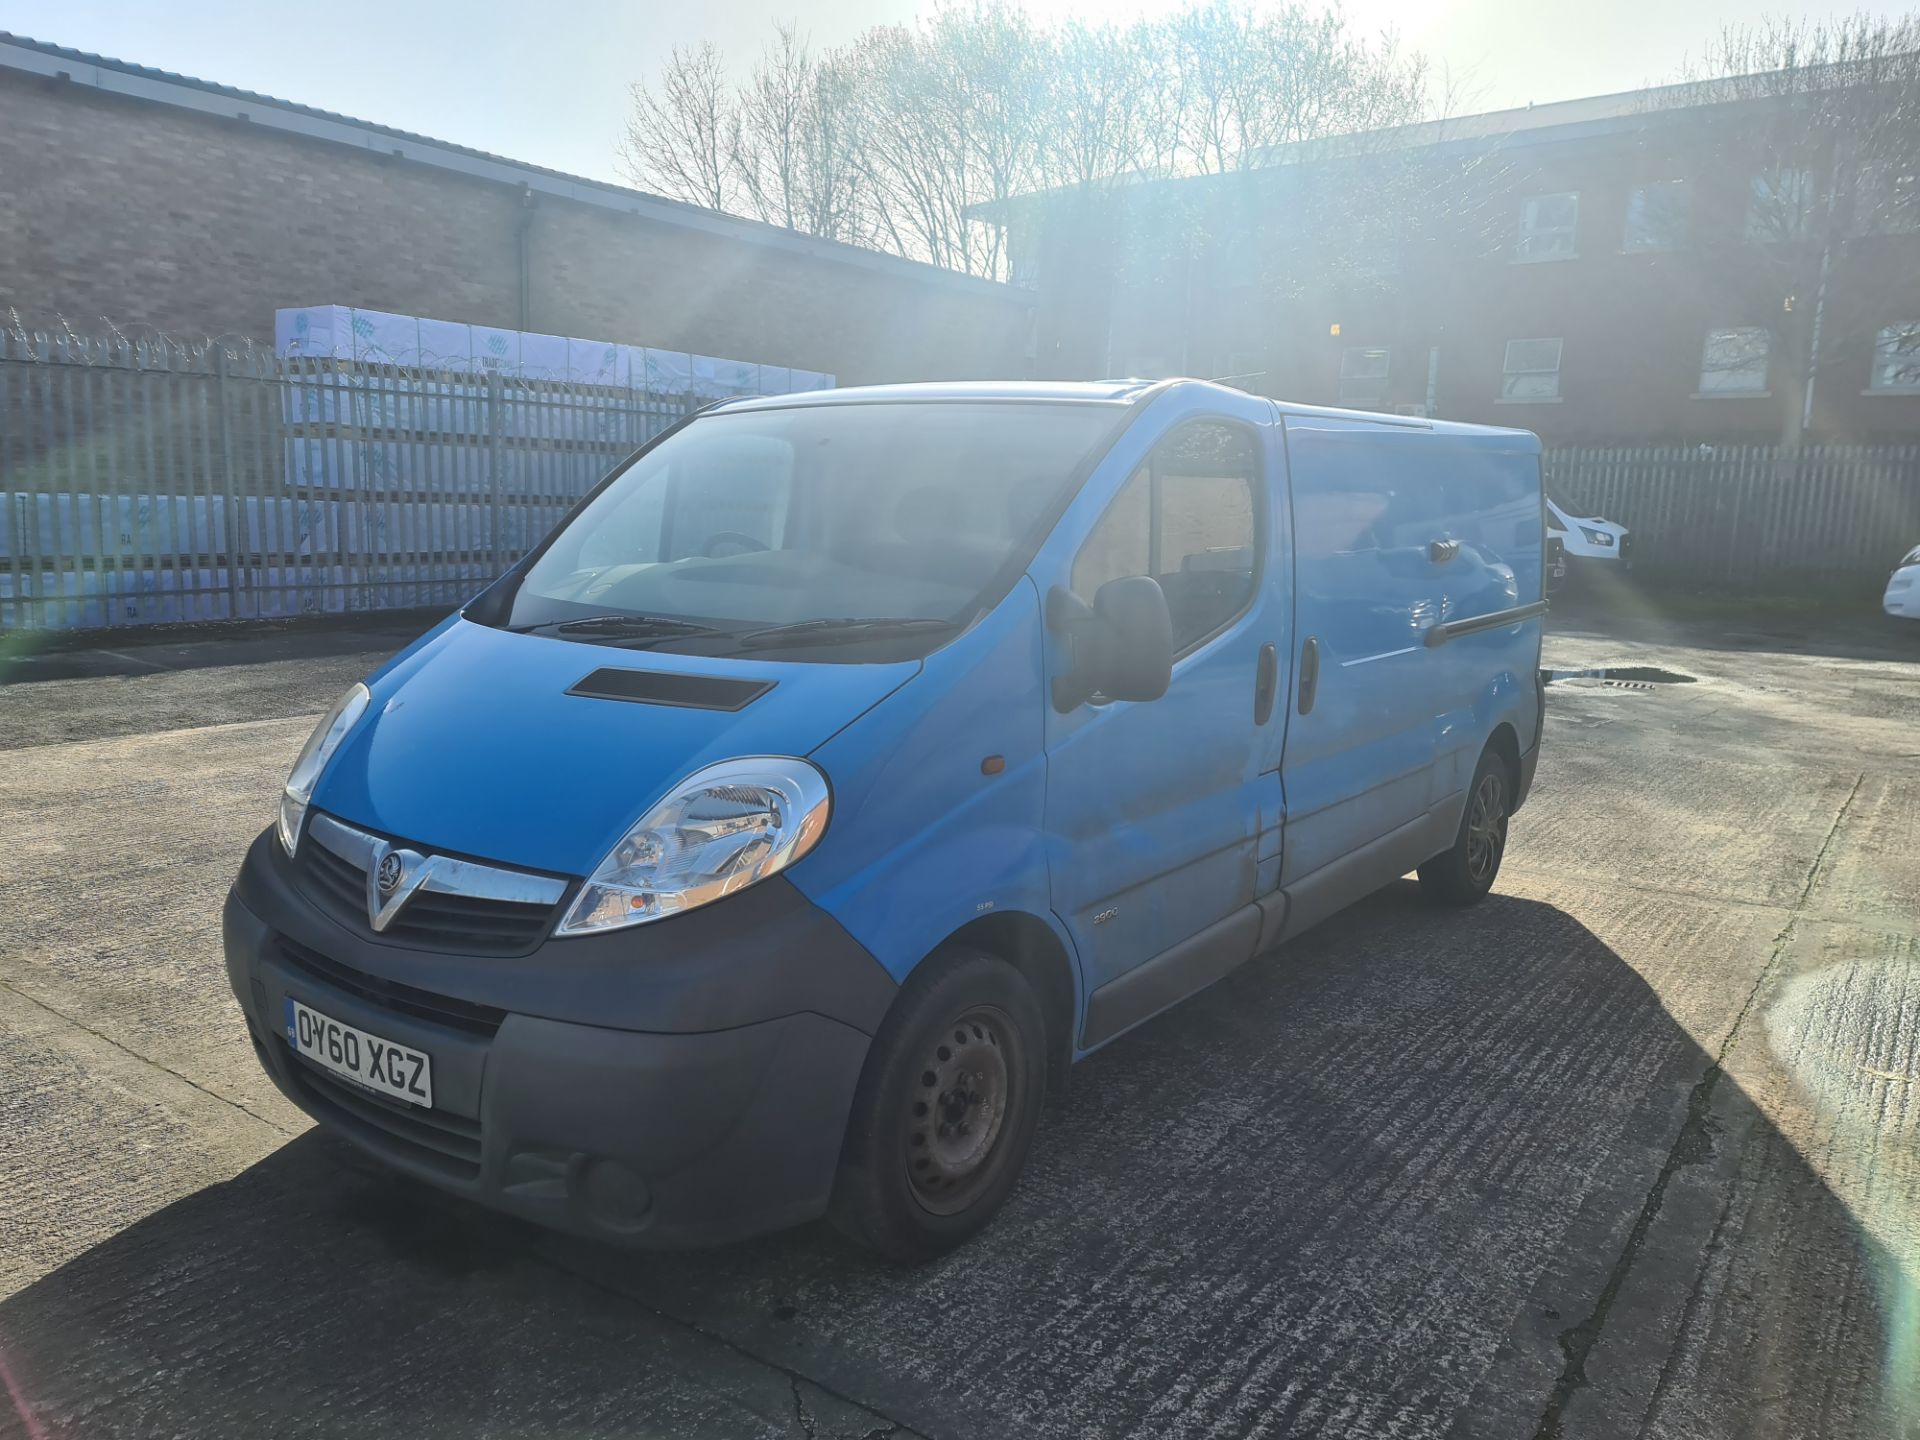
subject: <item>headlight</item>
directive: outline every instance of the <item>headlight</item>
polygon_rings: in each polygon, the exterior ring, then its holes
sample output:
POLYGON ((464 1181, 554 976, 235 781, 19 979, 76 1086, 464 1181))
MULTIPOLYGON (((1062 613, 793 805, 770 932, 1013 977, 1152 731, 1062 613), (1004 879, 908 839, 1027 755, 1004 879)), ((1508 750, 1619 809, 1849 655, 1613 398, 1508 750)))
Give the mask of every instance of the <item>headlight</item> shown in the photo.
POLYGON ((1614 544, 1614 538, 1609 534, 1584 526, 1580 526, 1581 532, 1588 543, 1605 548, 1611 548, 1614 544))
POLYGON ((289 857, 295 853, 305 812, 310 802, 314 787, 335 750, 370 703, 370 693, 365 685, 356 683, 339 698, 318 724, 297 759, 283 789, 278 811, 277 828, 281 844, 289 857))
POLYGON ((800 759, 764 757, 725 761, 696 772, 644 815, 601 862, 554 933, 558 936, 580 935, 644 923, 706 904, 775 874, 810 852, 824 830, 830 809, 826 779, 810 764, 800 759))

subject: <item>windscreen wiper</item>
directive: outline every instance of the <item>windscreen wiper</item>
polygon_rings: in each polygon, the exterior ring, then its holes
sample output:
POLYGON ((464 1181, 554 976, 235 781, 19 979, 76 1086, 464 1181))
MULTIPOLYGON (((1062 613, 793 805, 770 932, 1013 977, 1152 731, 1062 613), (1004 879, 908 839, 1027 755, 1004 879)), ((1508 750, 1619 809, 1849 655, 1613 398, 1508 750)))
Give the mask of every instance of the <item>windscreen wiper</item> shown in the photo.
POLYGON ((955 630, 955 622, 940 619, 899 617, 842 617, 816 619, 741 631, 730 637, 743 649, 768 648, 836 642, 843 639, 860 640, 955 630))
POLYGON ((508 627, 515 633, 550 632, 554 634, 571 634, 646 637, 725 633, 715 627, 672 617, 634 613, 615 613, 568 620, 543 622, 526 626, 508 627))

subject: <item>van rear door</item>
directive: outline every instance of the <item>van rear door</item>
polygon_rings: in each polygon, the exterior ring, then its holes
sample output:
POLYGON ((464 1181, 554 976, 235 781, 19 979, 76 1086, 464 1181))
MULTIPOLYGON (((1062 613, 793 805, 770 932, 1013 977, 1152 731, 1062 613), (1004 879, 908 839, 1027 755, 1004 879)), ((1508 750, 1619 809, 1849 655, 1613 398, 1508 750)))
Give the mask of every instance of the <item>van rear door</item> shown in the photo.
MULTIPOLYGON (((1538 439, 1524 432, 1448 435, 1424 468, 1442 496, 1441 532, 1449 550, 1437 569, 1441 621, 1449 638, 1432 650, 1438 730, 1437 754, 1431 794, 1435 803, 1451 797, 1460 804, 1488 735, 1512 706, 1512 695, 1532 696, 1543 626, 1537 618, 1480 629, 1474 623, 1520 610, 1544 600, 1542 504, 1538 439)), ((1537 726, 1529 705, 1513 720, 1521 753, 1533 748, 1537 726)))

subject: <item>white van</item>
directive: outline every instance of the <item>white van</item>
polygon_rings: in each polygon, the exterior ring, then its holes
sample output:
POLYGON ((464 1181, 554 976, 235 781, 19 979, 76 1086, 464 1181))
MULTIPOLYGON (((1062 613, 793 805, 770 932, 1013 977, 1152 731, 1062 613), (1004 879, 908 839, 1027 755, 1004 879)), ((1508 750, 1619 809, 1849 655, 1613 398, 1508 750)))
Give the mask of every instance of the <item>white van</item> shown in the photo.
POLYGON ((1548 535, 1562 540, 1568 562, 1597 562, 1625 570, 1632 570, 1632 537, 1626 527, 1600 517, 1580 517, 1573 514, 1562 500, 1549 496, 1546 502, 1548 535))
POLYGON ((1920 619, 1920 546, 1916 546, 1906 554, 1890 576, 1883 598, 1883 608, 1888 615, 1900 618, 1920 619))

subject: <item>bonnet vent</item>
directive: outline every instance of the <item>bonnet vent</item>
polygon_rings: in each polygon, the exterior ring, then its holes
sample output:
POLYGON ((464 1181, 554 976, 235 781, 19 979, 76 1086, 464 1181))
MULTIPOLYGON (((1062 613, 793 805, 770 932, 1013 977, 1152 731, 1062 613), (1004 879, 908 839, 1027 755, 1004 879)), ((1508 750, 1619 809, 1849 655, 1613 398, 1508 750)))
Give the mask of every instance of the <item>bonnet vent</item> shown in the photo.
POLYGON ((637 703, 727 712, 739 712, 774 686, 771 680, 753 680, 607 667, 594 671, 566 691, 570 695, 637 703))

